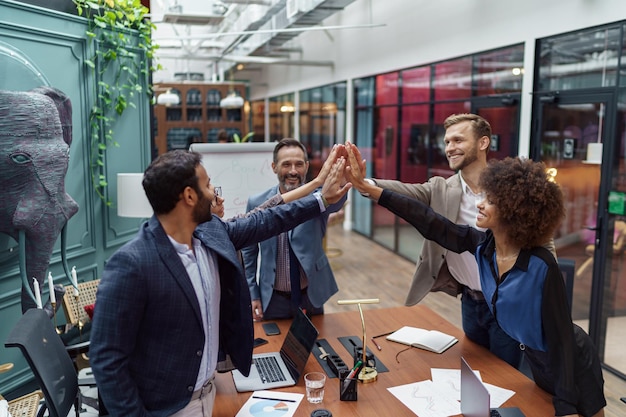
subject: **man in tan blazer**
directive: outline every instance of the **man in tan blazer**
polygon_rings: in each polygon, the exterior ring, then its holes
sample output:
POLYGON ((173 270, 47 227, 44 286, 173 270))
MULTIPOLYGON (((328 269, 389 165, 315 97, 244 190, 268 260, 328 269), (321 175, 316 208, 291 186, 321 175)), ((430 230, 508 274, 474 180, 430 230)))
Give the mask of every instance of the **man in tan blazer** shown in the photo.
MULTIPOLYGON (((445 134, 445 152, 450 168, 458 173, 447 178, 436 176, 421 184, 407 184, 396 180, 368 179, 377 185, 409 196, 428 204, 437 212, 459 224, 469 224, 475 227, 477 209, 475 205, 485 197, 478 187, 478 180, 481 172, 486 166, 491 137, 491 125, 483 118, 474 114, 457 114, 449 116, 444 122, 445 134)), ((519 344, 505 333, 494 319, 482 294, 476 261, 471 253, 457 254, 449 251, 429 240, 425 240, 421 253, 417 261, 416 269, 405 304, 410 306, 419 303, 429 292, 442 291, 454 297, 462 293, 462 315, 463 329, 467 337, 488 349, 493 353, 516 368, 520 366, 521 354, 519 344)))

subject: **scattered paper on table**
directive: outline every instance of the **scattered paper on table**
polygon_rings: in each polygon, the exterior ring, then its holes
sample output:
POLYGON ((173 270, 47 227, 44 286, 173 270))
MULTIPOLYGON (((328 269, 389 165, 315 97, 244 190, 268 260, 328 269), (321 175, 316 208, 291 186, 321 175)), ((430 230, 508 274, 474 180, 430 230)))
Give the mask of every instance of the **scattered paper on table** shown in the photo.
POLYGON ((420 417, 446 417, 460 414, 460 403, 438 391, 430 380, 419 382, 388 388, 389 391, 414 413, 420 417))
MULTIPOLYGON (((431 368, 432 381, 428 380, 387 388, 390 392, 419 417, 441 417, 452 416, 460 414, 460 369, 453 369, 431 368)), ((516 393, 513 391, 483 382, 490 395, 490 407, 495 408, 499 407, 516 393)), ((480 372, 475 370, 474 373, 482 380, 480 372)))
MULTIPOLYGON (((431 368, 431 377, 434 385, 438 391, 450 398, 460 401, 460 369, 453 369, 431 368)), ((479 371, 474 371, 474 372, 482 382, 482 379, 479 371)))
POLYGON ((255 391, 252 394, 236 415, 236 417, 262 417, 271 416, 290 417, 294 416, 295 412, 303 398, 305 394, 281 392, 265 390, 263 391, 255 391))
POLYGON ((490 384, 483 382, 483 383, 489 392, 490 396, 490 407, 495 408, 499 407, 516 393, 514 391, 503 388, 490 384))

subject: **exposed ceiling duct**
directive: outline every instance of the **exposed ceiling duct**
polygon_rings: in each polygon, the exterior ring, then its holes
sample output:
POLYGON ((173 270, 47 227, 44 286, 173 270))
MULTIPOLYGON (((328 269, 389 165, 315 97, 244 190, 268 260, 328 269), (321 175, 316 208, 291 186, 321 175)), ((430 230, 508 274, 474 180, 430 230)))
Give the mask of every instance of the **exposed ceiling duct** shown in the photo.
POLYGON ((212 13, 204 15, 188 8, 186 2, 195 0, 178 0, 174 6, 170 5, 161 17, 155 11, 153 21, 157 27, 154 38, 156 42, 163 45, 162 53, 158 53, 159 58, 180 61, 191 61, 206 60, 210 71, 218 71, 222 74, 240 63, 329 66, 334 64, 329 61, 308 61, 302 58, 299 52, 301 48, 288 43, 305 31, 344 29, 383 26, 370 24, 349 27, 341 26, 319 26, 323 21, 334 14, 341 11, 356 0, 228 0, 218 1, 207 7, 212 13), (223 13, 219 15, 215 14, 216 10, 223 13), (296 59, 291 54, 298 54, 296 59))

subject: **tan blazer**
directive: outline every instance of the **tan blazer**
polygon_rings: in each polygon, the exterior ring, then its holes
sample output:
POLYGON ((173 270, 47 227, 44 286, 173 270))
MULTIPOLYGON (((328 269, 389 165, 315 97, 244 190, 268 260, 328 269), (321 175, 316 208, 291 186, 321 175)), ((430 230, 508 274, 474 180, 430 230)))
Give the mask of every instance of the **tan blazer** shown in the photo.
MULTIPOLYGON (((443 291, 448 294, 455 297, 462 291, 462 286, 449 272, 446 261, 446 257, 448 250, 429 240, 425 240, 416 265, 416 269, 405 303, 408 306, 414 305, 421 301, 429 292, 443 291)), ((408 184, 395 180, 374 179, 381 188, 389 189, 414 198, 427 204, 436 211, 452 221, 457 222, 462 196, 460 175, 456 174, 447 179, 440 177, 432 177, 428 182, 420 184, 408 184)))

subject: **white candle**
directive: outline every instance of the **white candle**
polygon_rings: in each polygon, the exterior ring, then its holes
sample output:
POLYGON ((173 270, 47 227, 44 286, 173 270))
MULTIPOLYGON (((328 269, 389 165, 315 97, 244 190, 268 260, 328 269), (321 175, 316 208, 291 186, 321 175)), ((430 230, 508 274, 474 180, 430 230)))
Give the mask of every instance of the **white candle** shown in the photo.
POLYGON ((49 272, 48 278, 48 282, 50 297, 50 302, 52 303, 56 303, 56 296, 54 290, 54 285, 53 278, 51 272, 49 272))
POLYGON ((71 272, 72 283, 74 287, 74 296, 77 297, 79 296, 78 285, 76 270, 76 268, 77 267, 73 266, 71 272))
POLYGON ((42 309, 42 306, 41 297, 39 284, 36 278, 33 278, 33 286, 36 304, 36 305, 38 309, 42 309))

